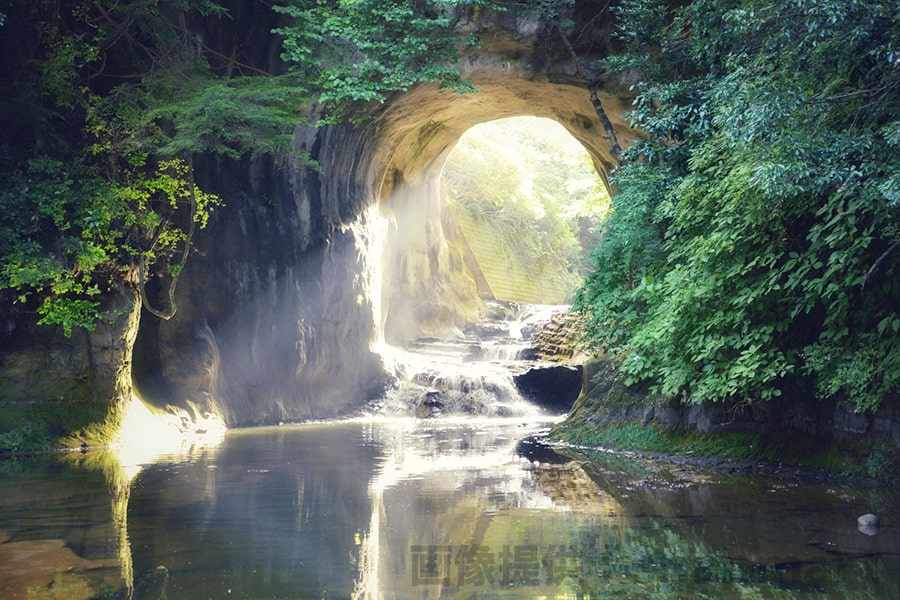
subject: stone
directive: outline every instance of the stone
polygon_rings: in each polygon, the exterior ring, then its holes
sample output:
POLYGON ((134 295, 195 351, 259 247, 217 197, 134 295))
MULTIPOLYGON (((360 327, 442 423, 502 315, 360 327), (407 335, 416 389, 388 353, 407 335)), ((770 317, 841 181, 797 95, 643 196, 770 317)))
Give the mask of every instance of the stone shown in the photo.
POLYGON ((61 586, 58 591, 70 600, 85 600, 96 597, 98 590, 79 574, 87 571, 99 569, 109 569, 117 579, 119 563, 115 559, 89 560, 78 556, 59 539, 10 542, 0 544, 0 597, 10 600, 15 600, 35 597, 30 590, 38 590, 45 589, 54 584, 61 586))
POLYGON ((874 514, 869 513, 860 516, 857 520, 858 528, 860 532, 870 536, 875 535, 877 532, 880 524, 878 517, 874 514))
POLYGON ((435 390, 429 390, 424 399, 415 411, 415 417, 424 419, 440 417, 445 412, 446 407, 443 401, 443 394, 435 390))
POLYGON ((29 314, 20 321, 8 340, 0 337, 0 404, 7 413, 7 421, 14 422, 10 415, 20 413, 23 421, 39 421, 30 414, 44 404, 67 405, 65 410, 53 409, 54 415, 65 415, 65 419, 56 417, 50 422, 43 420, 51 437, 64 439, 68 445, 76 447, 79 443, 104 444, 115 421, 116 408, 132 397, 132 347, 139 328, 140 301, 135 290, 126 284, 112 289, 102 300, 102 309, 110 312, 111 318, 98 321, 93 332, 76 327, 69 338, 65 337, 61 327, 40 326, 35 323, 37 315, 29 314), (91 437, 65 439, 75 430, 83 430, 93 424, 91 437), (89 419, 99 419, 92 424, 89 419))

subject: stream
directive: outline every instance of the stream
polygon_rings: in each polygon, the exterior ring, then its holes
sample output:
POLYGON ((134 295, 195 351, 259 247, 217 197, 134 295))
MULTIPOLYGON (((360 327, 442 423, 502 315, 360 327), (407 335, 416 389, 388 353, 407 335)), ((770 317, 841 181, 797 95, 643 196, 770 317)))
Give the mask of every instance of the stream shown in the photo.
POLYGON ((493 363, 501 380, 508 376, 510 353, 494 348, 474 352, 471 341, 456 345, 431 339, 428 351, 396 359, 397 384, 387 397, 353 420, 229 430, 214 443, 192 445, 150 457, 132 457, 112 449, 0 461, 0 599, 16 600, 105 598, 119 600, 232 599, 317 599, 676 598, 900 598, 900 503, 893 491, 739 473, 712 475, 662 461, 548 445, 544 435, 562 417, 526 405, 481 370, 493 363), (856 517, 874 511, 882 519, 878 530, 860 531, 856 517), (426 418, 408 416, 428 401, 426 418))

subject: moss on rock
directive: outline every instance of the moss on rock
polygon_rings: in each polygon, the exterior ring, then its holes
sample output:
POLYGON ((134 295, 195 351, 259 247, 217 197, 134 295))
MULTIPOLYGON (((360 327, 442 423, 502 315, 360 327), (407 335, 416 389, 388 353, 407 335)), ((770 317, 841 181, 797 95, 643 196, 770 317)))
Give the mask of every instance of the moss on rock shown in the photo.
POLYGON ((105 306, 111 316, 92 331, 76 330, 71 338, 66 338, 58 328, 32 327, 27 341, 0 352, 0 453, 18 453, 109 444, 121 423, 124 402, 132 396, 131 357, 139 320, 140 304, 134 291, 123 286, 108 297, 105 306))

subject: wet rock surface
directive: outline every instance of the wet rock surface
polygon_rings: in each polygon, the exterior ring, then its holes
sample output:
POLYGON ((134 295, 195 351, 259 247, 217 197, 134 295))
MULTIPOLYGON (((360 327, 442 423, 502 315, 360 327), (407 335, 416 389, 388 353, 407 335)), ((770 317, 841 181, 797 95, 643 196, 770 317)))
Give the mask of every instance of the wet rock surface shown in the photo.
POLYGON ((455 338, 419 337, 395 355, 395 382, 384 398, 370 404, 367 410, 395 414, 413 414, 420 418, 433 418, 450 415, 477 415, 497 417, 518 416, 538 411, 550 414, 563 414, 569 409, 581 388, 581 368, 577 365, 533 360, 541 351, 534 346, 536 336, 557 312, 564 311, 564 307, 495 302, 490 304, 490 317, 467 327, 461 336, 455 338))
POLYGON ((6 600, 23 600, 42 597, 63 598, 70 600, 85 600, 96 597, 98 592, 97 581, 91 581, 78 575, 87 571, 109 569, 111 582, 118 583, 118 560, 88 560, 77 555, 60 539, 49 539, 0 543, 0 596, 6 600))

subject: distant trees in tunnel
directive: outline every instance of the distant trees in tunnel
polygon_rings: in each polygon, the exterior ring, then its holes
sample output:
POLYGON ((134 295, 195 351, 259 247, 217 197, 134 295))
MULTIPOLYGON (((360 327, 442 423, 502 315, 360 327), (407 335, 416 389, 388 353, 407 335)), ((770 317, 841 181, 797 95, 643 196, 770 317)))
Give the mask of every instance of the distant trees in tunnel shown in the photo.
POLYGON ((490 230, 507 256, 495 257, 501 261, 511 260, 517 268, 509 267, 506 277, 522 279, 519 288, 532 287, 533 293, 510 299, 540 301, 551 303, 570 301, 587 271, 587 256, 595 243, 610 198, 588 154, 559 124, 547 119, 521 117, 489 122, 472 128, 462 138, 447 159, 442 176, 444 194, 450 207, 472 217, 490 230))

